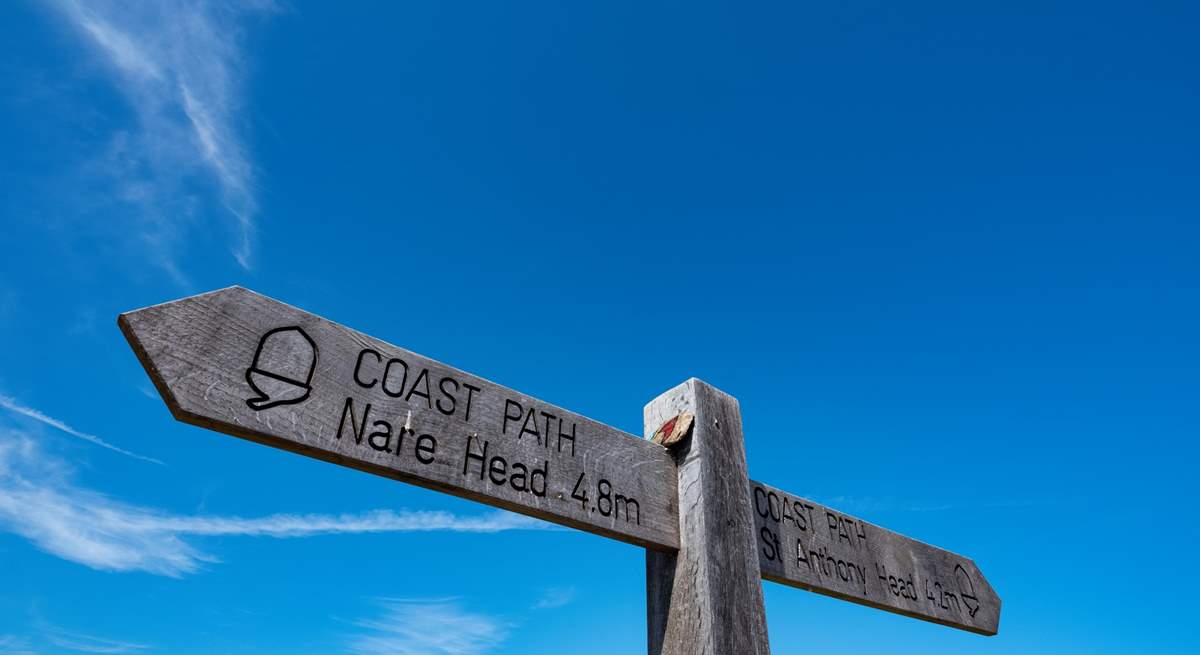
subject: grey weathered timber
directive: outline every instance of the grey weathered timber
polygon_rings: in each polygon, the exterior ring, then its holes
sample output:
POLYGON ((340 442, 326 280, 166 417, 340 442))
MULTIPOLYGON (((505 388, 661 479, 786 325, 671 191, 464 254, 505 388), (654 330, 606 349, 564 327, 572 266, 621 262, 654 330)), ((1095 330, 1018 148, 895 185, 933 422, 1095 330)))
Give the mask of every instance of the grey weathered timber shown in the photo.
POLYGON ((181 421, 364 471, 404 481, 650 548, 671 550, 679 547, 675 463, 666 448, 389 344, 238 286, 122 314, 117 322, 171 411, 181 421))
POLYGON ((881 528, 828 507, 750 480, 750 501, 754 511, 757 548, 763 578, 873 607, 985 635, 995 635, 998 630, 1001 600, 972 560, 881 528))
POLYGON ((647 551, 648 650, 651 655, 767 655, 769 651, 760 572, 753 529, 752 508, 744 493, 748 481, 740 411, 736 399, 694 378, 649 402, 644 411, 645 436, 650 439, 668 421, 688 411, 694 415, 690 438, 684 434, 672 449, 678 466, 680 548, 677 553, 647 551))

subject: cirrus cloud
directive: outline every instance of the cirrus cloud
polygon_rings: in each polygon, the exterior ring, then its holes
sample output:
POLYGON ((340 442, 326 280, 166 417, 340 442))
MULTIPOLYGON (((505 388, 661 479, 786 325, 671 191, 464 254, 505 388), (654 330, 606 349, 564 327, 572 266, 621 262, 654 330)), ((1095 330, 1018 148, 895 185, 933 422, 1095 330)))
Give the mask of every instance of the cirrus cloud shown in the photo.
POLYGON ((349 651, 361 655, 481 655, 504 641, 508 637, 509 625, 493 617, 465 610, 456 599, 413 600, 397 599, 380 599, 381 611, 379 616, 353 622, 362 631, 350 638, 349 651))
POLYGON ((0 430, 0 529, 20 535, 45 552, 94 569, 119 572, 138 571, 177 578, 220 560, 200 547, 196 539, 213 536, 296 538, 317 535, 441 531, 487 533, 511 530, 554 529, 549 524, 499 510, 470 517, 435 511, 378 510, 351 514, 275 514, 259 517, 184 515, 121 501, 74 482, 72 466, 45 452, 31 436, 18 430, 0 430))
POLYGON ((139 211, 137 235, 155 259, 179 284, 187 281, 175 260, 175 248, 183 241, 196 212, 190 180, 205 176, 215 184, 221 205, 233 226, 232 256, 245 270, 251 267, 258 209, 254 167, 240 133, 246 54, 241 46, 245 16, 275 9, 273 3, 260 0, 165 0, 133 3, 110 0, 50 0, 50 4, 102 63, 135 114, 135 125, 115 131, 99 161, 92 166, 88 177, 107 177, 114 186, 108 195, 139 211))

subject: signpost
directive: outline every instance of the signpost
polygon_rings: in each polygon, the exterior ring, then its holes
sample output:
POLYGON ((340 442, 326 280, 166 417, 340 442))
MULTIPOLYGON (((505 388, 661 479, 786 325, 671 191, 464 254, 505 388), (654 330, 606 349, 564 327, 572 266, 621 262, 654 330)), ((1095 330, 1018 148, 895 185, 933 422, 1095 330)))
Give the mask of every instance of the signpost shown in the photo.
POLYGON ((238 286, 122 314, 117 322, 173 414, 180 421, 372 473, 408 482, 647 548, 648 642, 651 655, 769 654, 760 578, 985 635, 997 633, 1001 601, 972 561, 748 479, 737 400, 693 378, 645 407, 645 440, 334 323, 238 286))
POLYGON ((650 548, 675 549, 679 546, 674 464, 668 452, 660 446, 239 287, 233 287, 120 315, 119 325, 175 417, 181 421, 387 477, 408 482, 650 548))
POLYGON ((972 560, 919 542, 816 503, 751 480, 749 484, 762 578, 881 609, 985 635, 995 635, 998 630, 1001 601, 972 560))

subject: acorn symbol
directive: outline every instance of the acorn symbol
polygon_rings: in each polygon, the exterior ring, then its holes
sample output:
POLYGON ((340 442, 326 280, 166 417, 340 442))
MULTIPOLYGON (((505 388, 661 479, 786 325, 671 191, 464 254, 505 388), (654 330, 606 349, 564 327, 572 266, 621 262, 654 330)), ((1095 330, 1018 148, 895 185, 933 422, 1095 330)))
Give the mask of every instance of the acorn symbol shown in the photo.
POLYGON ((980 606, 971 577, 962 565, 958 564, 955 569, 955 576, 959 587, 960 595, 968 611, 971 618, 974 618, 980 606))
POLYGON ((252 363, 246 372, 247 383, 259 396, 245 400, 247 405, 254 410, 259 411, 280 405, 300 403, 307 398, 311 390, 311 382, 317 359, 316 343, 299 327, 292 326, 273 329, 264 334, 260 340, 252 363))

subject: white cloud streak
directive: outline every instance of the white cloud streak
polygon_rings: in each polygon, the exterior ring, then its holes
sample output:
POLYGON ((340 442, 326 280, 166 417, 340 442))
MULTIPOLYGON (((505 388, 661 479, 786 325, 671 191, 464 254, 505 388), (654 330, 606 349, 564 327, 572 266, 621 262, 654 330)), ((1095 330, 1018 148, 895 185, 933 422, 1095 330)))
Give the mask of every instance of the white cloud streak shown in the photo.
POLYGON ((536 610, 553 609, 565 606, 573 601, 576 595, 576 590, 572 587, 566 588, 550 588, 545 590, 542 596, 531 608, 536 610))
POLYGON ((116 0, 50 0, 50 4, 98 54, 136 114, 137 128, 115 134, 100 168, 104 175, 113 176, 119 199, 141 209, 143 223, 140 238, 177 282, 186 282, 175 261, 174 248, 183 238, 191 207, 177 199, 186 195, 187 180, 204 171, 218 187, 222 205, 232 219, 236 236, 230 252, 243 269, 251 268, 257 210, 254 168, 239 134, 239 114, 242 104, 245 54, 240 47, 242 20, 247 14, 274 9, 273 3, 263 0, 158 0, 154 2, 123 2, 116 0))
POLYGON ((54 626, 46 626, 42 633, 45 639, 57 647, 80 652, 113 655, 138 652, 151 648, 148 645, 93 636, 74 632, 70 632, 54 626))
POLYGON ((349 644, 349 652, 360 655, 481 655, 503 642, 508 636, 509 626, 496 618, 466 611, 454 599, 426 600, 381 599, 382 613, 376 618, 353 622, 364 631, 352 637, 349 644))
POLYGON ((14 635, 9 635, 0 635, 0 655, 34 655, 34 651, 28 639, 14 635))
POLYGON ((107 449, 139 460, 161 465, 166 465, 161 460, 137 454, 109 443, 97 436, 77 430, 64 422, 47 415, 35 409, 23 405, 11 397, 0 394, 0 407, 15 413, 45 424, 67 434, 107 449))
POLYGON ((137 571, 172 577, 193 573, 219 559, 201 550, 194 540, 208 536, 249 536, 291 538, 331 534, 434 531, 475 532, 552 529, 549 524, 501 511, 475 516, 459 516, 444 512, 375 511, 340 515, 302 514, 278 514, 255 518, 179 515, 120 501, 74 483, 69 465, 41 451, 36 441, 20 431, 0 432, 0 529, 20 535, 45 552, 99 570, 122 572, 137 571))
POLYGON ((967 510, 1033 507, 1036 503, 1029 501, 1016 500, 959 502, 955 503, 921 503, 890 497, 856 496, 839 495, 830 497, 812 496, 812 498, 823 504, 850 512, 859 513, 900 512, 922 513, 941 512, 951 512, 967 510))

